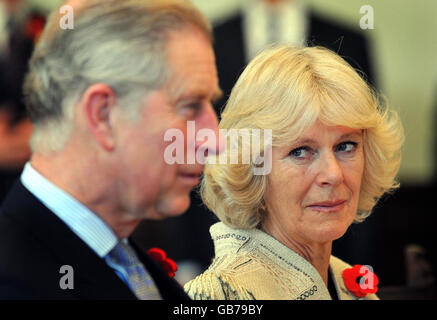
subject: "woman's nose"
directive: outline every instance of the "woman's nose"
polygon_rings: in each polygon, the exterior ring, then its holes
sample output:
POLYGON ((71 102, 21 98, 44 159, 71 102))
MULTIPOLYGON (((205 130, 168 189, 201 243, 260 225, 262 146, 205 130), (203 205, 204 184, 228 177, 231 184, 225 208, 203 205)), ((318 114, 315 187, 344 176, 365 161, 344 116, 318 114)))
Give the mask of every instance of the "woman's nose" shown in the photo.
POLYGON ((318 185, 322 187, 327 186, 334 186, 339 184, 343 182, 344 177, 342 168, 338 160, 333 152, 324 155, 319 158, 319 164, 318 172, 316 180, 318 185))

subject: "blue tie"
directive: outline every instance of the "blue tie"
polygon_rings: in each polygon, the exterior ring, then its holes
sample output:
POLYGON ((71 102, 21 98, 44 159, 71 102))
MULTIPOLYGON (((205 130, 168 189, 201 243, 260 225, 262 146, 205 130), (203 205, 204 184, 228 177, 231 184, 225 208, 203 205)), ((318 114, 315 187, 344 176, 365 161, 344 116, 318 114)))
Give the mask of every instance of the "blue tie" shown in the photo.
POLYGON ((161 300, 161 297, 151 277, 146 270, 137 257, 133 249, 126 243, 118 242, 118 244, 109 252, 108 257, 114 264, 121 266, 125 272, 127 272, 128 282, 138 299, 143 300, 161 300))

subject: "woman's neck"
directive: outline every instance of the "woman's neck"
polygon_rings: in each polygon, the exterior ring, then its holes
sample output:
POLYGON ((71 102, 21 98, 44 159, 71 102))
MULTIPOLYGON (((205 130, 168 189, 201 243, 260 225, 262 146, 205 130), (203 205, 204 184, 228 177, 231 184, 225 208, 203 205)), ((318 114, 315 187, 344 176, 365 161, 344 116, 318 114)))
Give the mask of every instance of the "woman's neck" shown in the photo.
POLYGON ((332 248, 332 241, 323 243, 313 242, 307 242, 284 233, 278 228, 274 228, 264 223, 261 228, 261 229, 292 250, 301 256, 313 265, 320 275, 326 286, 328 285, 328 276, 329 264, 332 248))

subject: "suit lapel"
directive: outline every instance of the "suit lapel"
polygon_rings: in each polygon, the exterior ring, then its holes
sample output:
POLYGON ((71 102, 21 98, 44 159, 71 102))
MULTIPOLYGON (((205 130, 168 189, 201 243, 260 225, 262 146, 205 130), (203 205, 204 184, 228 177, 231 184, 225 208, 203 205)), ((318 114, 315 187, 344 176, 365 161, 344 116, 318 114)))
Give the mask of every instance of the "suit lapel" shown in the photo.
POLYGON ((165 300, 189 300, 189 298, 183 290, 179 283, 175 280, 169 277, 165 271, 146 253, 136 244, 134 240, 130 238, 129 242, 136 252, 138 257, 154 280, 157 286, 162 298, 165 300))
MULTIPOLYGON (((72 267, 74 272, 74 289, 72 293, 82 299, 137 299, 130 290, 107 264, 72 231, 54 214, 35 197, 18 181, 9 194, 2 207, 3 213, 20 224, 28 233, 33 235, 37 240, 41 242, 53 258, 48 265, 58 264, 59 268, 63 265, 68 265, 72 267)), ((63 276, 58 272, 60 278, 63 276)))
MULTIPOLYGON (((68 265, 72 267, 74 272, 74 289, 72 293, 80 299, 138 299, 107 264, 72 231, 68 227, 68 226, 46 207, 18 181, 12 189, 2 207, 3 214, 18 222, 26 231, 41 242, 53 258, 47 265, 54 266, 52 273, 56 272, 58 277, 63 277, 58 271, 62 265, 68 265)), ((165 271, 131 239, 129 241, 147 270, 154 280, 163 299, 178 300, 185 300, 189 299, 179 284, 173 279, 169 278, 165 271)), ((60 290, 58 283, 51 283, 60 290)))

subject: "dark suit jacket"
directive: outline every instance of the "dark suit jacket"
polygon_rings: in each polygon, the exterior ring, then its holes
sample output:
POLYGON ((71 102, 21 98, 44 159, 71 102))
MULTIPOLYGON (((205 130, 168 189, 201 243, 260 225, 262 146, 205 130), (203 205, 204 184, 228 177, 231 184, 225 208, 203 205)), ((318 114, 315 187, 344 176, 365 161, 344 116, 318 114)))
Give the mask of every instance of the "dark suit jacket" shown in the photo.
MULTIPOLYGON (((0 213, 0 299, 112 299, 135 300, 135 296, 110 267, 54 214, 47 208, 22 185, 18 180, 2 205, 0 213), (74 272, 74 289, 60 289, 60 279, 64 274, 59 272, 62 265, 70 265, 74 272)), ((174 279, 169 278, 165 271, 130 239, 129 240, 138 256, 156 283, 163 299, 176 300, 184 300, 189 298, 174 279)))

